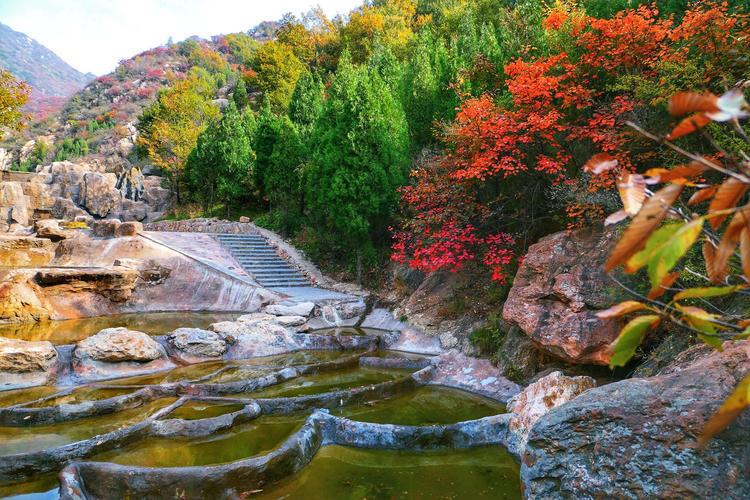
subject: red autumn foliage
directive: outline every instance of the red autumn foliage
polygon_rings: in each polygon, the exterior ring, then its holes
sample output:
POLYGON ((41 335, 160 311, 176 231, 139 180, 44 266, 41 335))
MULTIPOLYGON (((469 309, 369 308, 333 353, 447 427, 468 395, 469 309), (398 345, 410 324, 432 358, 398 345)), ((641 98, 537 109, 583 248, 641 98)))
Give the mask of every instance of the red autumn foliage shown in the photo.
MULTIPOLYGON (((552 9, 542 25, 549 33, 566 30, 573 46, 546 57, 520 58, 505 66, 505 98, 496 100, 495 95, 465 96, 453 123, 446 127, 443 137, 447 152, 443 158, 413 172, 413 184, 402 190, 403 213, 411 214, 394 233, 393 260, 427 272, 442 269, 458 270, 471 260, 481 261, 492 272, 492 279, 502 283, 513 259, 514 239, 497 224, 497 212, 485 195, 492 186, 496 192, 513 179, 542 179, 549 185, 582 194, 614 189, 619 173, 633 171, 636 164, 654 159, 634 148, 624 122, 646 105, 624 90, 614 91, 611 84, 621 75, 638 75, 646 79, 657 79, 660 65, 699 58, 707 83, 726 65, 725 54, 739 51, 737 29, 750 27, 747 17, 730 15, 726 3, 700 2, 687 12, 679 26, 670 18, 659 18, 656 6, 645 6, 624 11, 609 19, 595 19, 563 5, 552 9), (613 169, 593 177, 583 169, 585 162, 597 152, 617 160, 613 169)), ((605 217, 603 207, 585 199, 566 203, 567 228, 605 217)), ((506 196, 524 204, 524 195, 506 196)), ((512 191, 520 181, 508 185, 512 191)))

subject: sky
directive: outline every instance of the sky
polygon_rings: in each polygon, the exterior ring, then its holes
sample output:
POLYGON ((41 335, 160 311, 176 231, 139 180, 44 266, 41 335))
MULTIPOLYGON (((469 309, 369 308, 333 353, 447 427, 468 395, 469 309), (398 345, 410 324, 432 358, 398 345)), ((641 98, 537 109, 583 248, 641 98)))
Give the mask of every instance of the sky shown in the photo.
POLYGON ((263 20, 278 20, 287 12, 298 14, 308 11, 313 5, 320 5, 330 18, 338 13, 345 14, 362 3, 362 0, 0 0, 0 22, 37 40, 79 71, 101 75, 112 71, 120 60, 129 58, 145 50, 164 44, 171 37, 177 42, 195 34, 205 38, 218 34, 246 31, 263 20))

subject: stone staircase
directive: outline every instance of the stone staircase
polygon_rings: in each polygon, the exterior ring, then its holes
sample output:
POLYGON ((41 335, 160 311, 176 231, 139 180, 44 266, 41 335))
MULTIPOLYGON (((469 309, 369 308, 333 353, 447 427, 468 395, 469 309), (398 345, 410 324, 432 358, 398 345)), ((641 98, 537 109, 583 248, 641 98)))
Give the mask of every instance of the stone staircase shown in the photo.
POLYGON ((275 249, 261 235, 247 234, 219 234, 215 236, 220 243, 228 249, 232 255, 247 273, 251 275, 259 284, 267 288, 282 287, 293 287, 312 286, 306 277, 286 260, 278 255, 275 249))

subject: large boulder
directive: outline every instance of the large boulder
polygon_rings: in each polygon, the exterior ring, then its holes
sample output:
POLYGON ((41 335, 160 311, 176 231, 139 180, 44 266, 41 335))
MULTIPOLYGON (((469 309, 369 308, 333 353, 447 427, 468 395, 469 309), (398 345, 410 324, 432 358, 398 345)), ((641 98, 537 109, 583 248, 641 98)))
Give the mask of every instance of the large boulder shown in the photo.
POLYGON ((603 265, 617 238, 615 230, 600 232, 586 229, 572 232, 559 232, 546 237, 530 247, 516 276, 504 306, 503 319, 516 324, 540 347, 554 356, 571 363, 608 365, 611 354, 608 348, 618 335, 622 325, 620 320, 601 320, 594 315, 598 310, 609 307, 617 298, 615 294, 616 286, 604 272, 603 265))
POLYGON ((517 455, 522 455, 530 432, 534 424, 544 415, 554 408, 570 401, 585 391, 596 386, 595 380, 587 376, 579 376, 571 377, 563 375, 560 371, 555 371, 533 383, 508 402, 507 409, 512 415, 508 425, 508 448, 517 455))
POLYGON ((167 335, 167 339, 171 347, 181 353, 184 353, 190 356, 206 358, 215 358, 220 357, 227 351, 227 345, 225 340, 218 334, 211 331, 194 328, 178 328, 167 335))
POLYGON ((85 207, 90 214, 101 217, 105 217, 109 214, 119 210, 121 201, 121 193, 116 188, 117 176, 114 174, 104 174, 96 172, 86 172, 83 177, 83 183, 80 195, 80 204, 85 207))
POLYGON ((131 330, 121 327, 106 329, 78 343, 73 351, 72 362, 74 375, 79 379, 84 381, 105 379, 147 374, 174 368, 174 364, 167 356, 165 348, 145 333, 131 330))
POLYGON ((30 211, 27 198, 24 193, 20 182, 0 182, 0 223, 11 224, 14 222, 25 226, 29 225, 30 217, 30 211))
POLYGON ((58 368, 58 355, 56 350, 50 342, 44 341, 25 341, 0 337, 0 390, 14 389, 51 383, 58 368))
POLYGON ((34 225, 37 237, 47 239, 56 242, 64 240, 73 235, 72 233, 61 228, 58 221, 54 219, 45 219, 36 221, 34 225))
POLYGON ((531 498, 747 498, 750 486, 750 412, 746 411, 701 450, 696 445, 705 424, 740 380, 750 372, 750 341, 724 343, 724 352, 710 351, 704 346, 692 347, 654 377, 629 379, 591 389, 568 403, 554 409, 539 419, 529 433, 521 473, 526 495, 531 498))
POLYGON ((0 337, 0 372, 22 373, 40 371, 48 371, 57 361, 57 352, 52 344, 47 341, 26 341, 15 339, 0 337))
POLYGON ((275 322, 271 321, 245 322, 239 321, 235 322, 221 322, 210 325, 208 329, 222 335, 230 345, 229 354, 232 359, 243 359, 280 354, 300 349, 300 345, 296 341, 292 332, 275 322))
POLYGON ((79 342, 75 349, 74 356, 78 358, 88 357, 94 360, 110 362, 133 361, 152 361, 165 355, 163 347, 146 333, 135 331, 122 327, 103 329, 96 334, 79 342))
POLYGON ((143 190, 142 199, 148 204, 152 211, 157 212, 162 212, 167 210, 170 206, 172 195, 170 190, 162 187, 162 177, 154 176, 145 176, 143 183, 143 190))

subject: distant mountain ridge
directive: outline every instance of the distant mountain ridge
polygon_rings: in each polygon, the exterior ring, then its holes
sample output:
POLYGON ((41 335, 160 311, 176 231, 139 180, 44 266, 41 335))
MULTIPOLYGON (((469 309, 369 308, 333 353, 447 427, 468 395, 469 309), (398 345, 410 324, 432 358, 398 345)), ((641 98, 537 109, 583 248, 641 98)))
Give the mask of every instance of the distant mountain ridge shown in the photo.
POLYGON ((83 88, 95 75, 82 73, 71 66, 50 50, 32 38, 5 25, 0 22, 0 66, 9 71, 16 77, 25 81, 32 87, 34 91, 28 107, 30 111, 38 113, 40 109, 49 106, 58 107, 56 103, 62 104, 66 98, 83 88))

